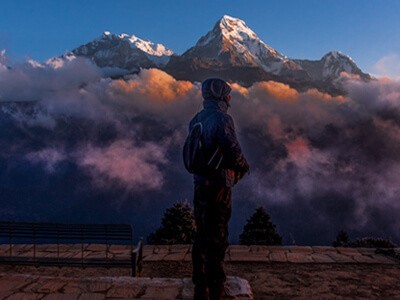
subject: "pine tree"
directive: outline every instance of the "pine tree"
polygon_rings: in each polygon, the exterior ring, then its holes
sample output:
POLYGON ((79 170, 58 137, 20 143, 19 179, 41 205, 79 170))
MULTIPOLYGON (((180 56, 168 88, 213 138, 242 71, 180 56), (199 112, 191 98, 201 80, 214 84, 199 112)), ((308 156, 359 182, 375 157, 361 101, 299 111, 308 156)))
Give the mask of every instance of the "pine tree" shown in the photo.
POLYGON ((177 202, 171 207, 166 210, 162 219, 161 225, 156 231, 152 233, 148 236, 147 241, 150 244, 160 244, 158 245, 167 244, 189 244, 193 243, 195 232, 195 220, 193 210, 188 203, 189 202, 177 202))
POLYGON ((282 237, 278 234, 276 230, 276 226, 271 222, 270 217, 266 212, 263 207, 258 207, 253 215, 248 219, 240 236, 240 244, 245 245, 282 245, 282 237))
POLYGON ((350 242, 349 237, 346 231, 342 230, 340 230, 337 236, 335 241, 333 242, 333 246, 336 247, 349 247, 351 243, 350 242))
POLYGON ((332 243, 334 247, 352 247, 375 248, 393 248, 397 247, 397 245, 389 239, 385 238, 377 237, 368 237, 358 238, 355 240, 350 240, 348 235, 346 231, 342 230, 340 230, 337 236, 335 241, 332 243))
POLYGON ((397 247, 397 245, 389 239, 377 237, 365 237, 363 238, 358 238, 353 244, 352 242, 352 247, 377 248, 393 248, 397 247))

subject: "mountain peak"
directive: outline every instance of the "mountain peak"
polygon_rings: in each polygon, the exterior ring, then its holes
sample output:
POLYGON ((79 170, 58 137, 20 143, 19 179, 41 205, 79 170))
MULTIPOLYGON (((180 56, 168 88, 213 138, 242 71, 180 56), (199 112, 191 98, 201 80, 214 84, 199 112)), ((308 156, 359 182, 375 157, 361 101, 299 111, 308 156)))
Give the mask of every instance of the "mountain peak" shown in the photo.
POLYGON ((353 59, 347 55, 342 53, 343 52, 338 51, 334 50, 336 51, 331 51, 326 54, 321 58, 324 60, 329 59, 333 59, 338 60, 343 59, 353 61, 353 59))
POLYGON ((228 15, 224 15, 207 34, 200 38, 194 47, 185 52, 181 61, 188 60, 196 61, 200 58, 210 64, 218 64, 226 68, 235 67, 254 68, 258 68, 268 73, 280 76, 289 73, 295 73, 302 68, 298 65, 262 41, 254 31, 250 29, 243 20, 228 15))
POLYGON ((241 19, 232 17, 228 15, 224 15, 217 23, 221 28, 232 29, 249 29, 245 22, 242 20, 241 19))
POLYGON ((220 20, 220 21, 225 20, 238 20, 242 21, 241 19, 233 17, 229 15, 223 15, 223 16, 220 20))
POLYGON ((311 76, 314 80, 329 80, 340 77, 343 72, 350 74, 359 75, 361 78, 368 79, 371 77, 369 75, 362 72, 358 67, 351 57, 339 51, 330 51, 323 56, 319 61, 315 61, 299 60, 297 61, 311 76))
POLYGON ((223 36, 224 36, 228 38, 234 38, 242 40, 243 38, 248 39, 259 39, 257 35, 249 28, 243 20, 226 15, 225 15, 217 22, 216 27, 221 30, 223 36))
MULTIPOLYGON (((201 48, 219 45, 220 48, 212 50, 213 56, 218 56, 225 51, 234 52, 241 55, 248 63, 259 65, 266 58, 274 57, 279 60, 285 59, 285 57, 260 39, 255 32, 251 30, 243 20, 226 15, 224 15, 206 35, 199 39, 194 48, 200 47, 201 48)), ((194 51, 191 48, 189 52, 194 51)))

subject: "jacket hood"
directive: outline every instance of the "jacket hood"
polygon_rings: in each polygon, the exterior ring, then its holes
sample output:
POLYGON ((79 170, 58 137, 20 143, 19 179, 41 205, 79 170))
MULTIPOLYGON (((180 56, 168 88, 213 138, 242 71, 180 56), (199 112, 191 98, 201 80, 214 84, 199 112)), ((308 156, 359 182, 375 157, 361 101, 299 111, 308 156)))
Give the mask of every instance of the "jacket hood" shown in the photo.
POLYGON ((220 100, 225 100, 227 103, 226 98, 229 94, 231 92, 231 88, 229 84, 223 80, 218 78, 209 78, 202 83, 202 95, 205 100, 209 99, 220 100))

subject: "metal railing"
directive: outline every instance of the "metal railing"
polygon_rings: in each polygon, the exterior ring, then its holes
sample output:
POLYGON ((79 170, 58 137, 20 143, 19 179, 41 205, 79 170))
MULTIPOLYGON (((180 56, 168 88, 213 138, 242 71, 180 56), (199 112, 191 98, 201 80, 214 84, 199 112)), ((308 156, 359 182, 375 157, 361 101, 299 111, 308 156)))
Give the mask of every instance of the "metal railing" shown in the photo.
POLYGON ((0 244, 9 244, 8 255, 0 255, 0 263, 4 264, 43 265, 72 266, 123 267, 128 267, 132 268, 132 276, 140 275, 142 268, 142 254, 143 242, 141 238, 136 248, 134 247, 133 240, 133 232, 131 224, 76 224, 54 223, 12 222, 0 222, 0 244), (90 243, 105 244, 105 257, 84 257, 85 245, 90 243), (81 253, 80 258, 60 256, 60 244, 81 244, 81 253), (130 258, 126 259, 110 258, 110 245, 130 245, 130 258), (57 248, 57 257, 45 257, 37 256, 37 246, 43 244, 51 244, 56 242, 57 248), (33 244, 33 250, 32 256, 26 256, 14 255, 13 250, 13 245, 18 243, 33 244))

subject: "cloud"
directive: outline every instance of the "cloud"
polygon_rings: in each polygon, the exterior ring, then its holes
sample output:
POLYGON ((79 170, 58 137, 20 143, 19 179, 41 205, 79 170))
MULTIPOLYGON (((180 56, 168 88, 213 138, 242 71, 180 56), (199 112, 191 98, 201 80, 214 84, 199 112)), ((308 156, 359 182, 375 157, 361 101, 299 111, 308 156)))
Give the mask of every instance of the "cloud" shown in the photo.
POLYGON ((50 173, 54 173, 56 170, 56 166, 61 162, 67 158, 66 154, 64 152, 54 148, 48 148, 37 151, 31 152, 27 154, 25 156, 27 160, 31 161, 32 163, 36 163, 43 164, 44 167, 46 171, 50 173))
POLYGON ((126 81, 122 80, 115 80, 112 85, 116 93, 121 93, 130 94, 134 96, 138 95, 147 99, 150 99, 154 101, 167 102, 176 101, 188 95, 188 94, 193 88, 193 84, 187 81, 177 81, 170 75, 158 69, 143 69, 139 75, 133 75, 130 80, 126 81))
POLYGON ((277 125, 301 127, 312 132, 324 124, 331 122, 338 123, 343 122, 344 115, 339 111, 346 108, 349 104, 342 96, 334 96, 311 89, 304 92, 299 92, 284 84, 270 81, 266 82, 257 83, 247 89, 243 87, 234 86, 233 90, 232 113, 238 118, 238 122, 243 126, 259 128, 262 132, 267 131, 272 134, 277 138, 281 135, 285 135, 283 128, 277 125))
POLYGON ((84 85, 94 81, 98 81, 100 77, 98 70, 89 60, 78 58, 67 63, 61 68, 54 68, 48 65, 44 65, 31 61, 15 65, 3 72, 0 78, 0 97, 1 101, 38 101, 66 91, 77 90, 84 85))
MULTIPOLYGON (((400 83, 387 78, 365 82, 350 77, 345 80, 346 96, 333 96, 314 89, 298 91, 285 84, 271 81, 257 83, 248 88, 232 83, 232 96, 230 112, 234 119, 239 139, 250 164, 251 172, 235 190, 238 199, 244 199, 248 211, 249 203, 273 209, 278 219, 278 226, 286 233, 290 232, 299 241, 308 241, 314 236, 320 240, 333 239, 332 232, 346 227, 356 233, 383 233, 400 238, 396 229, 400 225, 397 216, 400 209, 397 198, 400 192, 400 83)), ((120 80, 101 78, 97 68, 88 61, 77 59, 61 63, 39 65, 32 62, 18 65, 3 71, 0 77, 0 101, 27 101, 30 105, 1 102, 0 139, 3 150, 42 166, 52 177, 60 171, 58 167, 64 161, 77 166, 67 170, 75 175, 85 173, 92 184, 90 192, 118 189, 130 191, 139 198, 161 191, 170 193, 167 201, 176 201, 179 196, 192 197, 185 192, 192 186, 184 186, 182 179, 187 177, 181 161, 181 147, 187 131, 188 122, 195 113, 201 109, 202 99, 198 84, 176 80, 165 72, 155 69, 145 70, 120 80)), ((9 167, 1 170, 13 169, 12 158, 3 163, 9 167)), ((124 202, 129 199, 123 194, 124 202)))
POLYGON ((354 107, 354 113, 360 113, 360 112, 371 115, 384 110, 395 110, 399 113, 400 103, 400 86, 399 82, 391 80, 388 78, 382 78, 384 79, 375 80, 368 83, 364 83, 360 81, 351 81, 345 86, 349 94, 348 98, 358 107, 354 107))
POLYGON ((194 112, 198 107, 201 100, 201 94, 199 88, 190 82, 186 81, 178 81, 168 74, 163 71, 156 69, 143 69, 139 74, 131 76, 128 80, 117 80, 112 82, 108 90, 109 95, 118 103, 132 112, 139 113, 143 113, 155 115, 160 118, 169 119, 169 121, 183 120, 187 120, 187 115, 194 112))
POLYGON ((30 62, 13 66, 0 80, 2 99, 8 99, 1 106, 1 111, 14 120, 15 129, 29 133, 27 139, 36 139, 35 127, 42 127, 48 130, 48 137, 42 141, 44 147, 39 150, 22 149, 29 146, 29 140, 19 141, 20 151, 26 151, 25 158, 35 164, 41 164, 47 172, 54 173, 58 164, 64 160, 74 163, 86 170, 96 187, 109 188, 114 185, 136 192, 161 189, 164 182, 162 167, 168 163, 166 156, 167 146, 181 142, 184 137, 180 128, 187 127, 186 121, 190 118, 190 111, 194 113, 200 103, 198 86, 188 82, 177 81, 165 72, 156 69, 146 70, 125 80, 100 79, 95 66, 85 60, 75 59, 55 64, 41 64, 30 62), (55 138, 60 145, 61 151, 47 145, 52 143, 55 138), (103 136, 107 138, 106 142, 102 141, 103 136), (69 140, 74 141, 71 146, 69 140))
POLYGON ((154 143, 148 142, 141 145, 136 145, 132 140, 118 140, 107 146, 103 147, 98 147, 91 145, 81 149, 73 155, 77 156, 79 165, 90 171, 94 183, 99 187, 108 187, 113 183, 122 185, 130 190, 137 191, 160 189, 164 182, 164 176, 159 167, 166 164, 168 162, 165 156, 165 150, 161 146, 154 143))
MULTIPOLYGON (((397 174, 400 163, 399 147, 400 111, 400 83, 388 79, 367 82, 351 79, 346 82, 347 96, 336 97, 313 90, 302 92, 292 91, 283 85, 270 83, 262 86, 271 86, 281 89, 284 93, 254 85, 245 92, 242 87, 234 89, 232 112, 239 129, 239 135, 253 170, 243 189, 252 192, 250 196, 243 191, 242 197, 250 198, 253 202, 275 208, 284 216, 295 207, 310 216, 314 214, 323 225, 326 221, 327 228, 346 228, 354 232, 374 230, 375 234, 398 236, 391 228, 400 224, 391 212, 400 210, 400 206, 395 195, 400 193, 397 174), (380 231, 378 224, 384 224, 389 233, 380 231), (341 218, 342 211, 350 209, 345 218, 341 218), (373 211, 380 210, 379 217, 373 211), (288 89, 291 93, 285 94, 288 89)), ((317 224, 305 220, 306 216, 299 216, 303 230, 294 233, 302 239, 308 239, 306 231, 312 232, 317 224)))
POLYGON ((273 81, 270 81, 266 82, 258 82, 253 85, 251 89, 254 94, 262 94, 264 97, 270 95, 273 99, 291 102, 296 101, 298 98, 298 92, 294 89, 289 86, 289 85, 278 82, 273 81))
POLYGON ((385 77, 390 77, 394 79, 400 79, 400 56, 396 54, 392 54, 383 57, 377 61, 373 68, 377 74, 378 76, 385 77))

